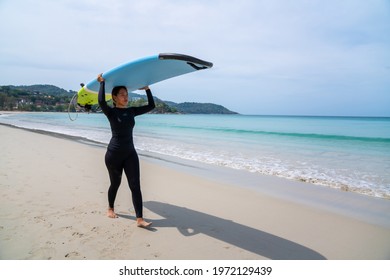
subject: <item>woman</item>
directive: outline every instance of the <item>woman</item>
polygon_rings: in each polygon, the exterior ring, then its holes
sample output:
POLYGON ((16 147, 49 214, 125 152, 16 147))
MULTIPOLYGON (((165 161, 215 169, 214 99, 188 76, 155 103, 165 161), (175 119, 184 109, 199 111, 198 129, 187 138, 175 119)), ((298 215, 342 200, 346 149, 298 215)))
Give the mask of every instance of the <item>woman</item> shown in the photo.
POLYGON ((147 227, 152 224, 143 219, 143 204, 140 186, 140 173, 138 156, 133 143, 133 128, 135 124, 134 117, 148 112, 155 108, 154 100, 151 92, 148 86, 143 88, 146 92, 148 101, 148 105, 137 107, 128 107, 128 95, 127 88, 123 86, 114 87, 112 91, 112 97, 114 104, 113 108, 108 105, 105 99, 105 81, 101 73, 97 79, 100 84, 98 99, 99 104, 102 110, 107 117, 110 123, 112 133, 112 137, 108 146, 105 158, 105 162, 109 173, 110 181, 110 186, 108 192, 108 198, 109 206, 107 216, 111 218, 117 218, 114 208, 114 204, 117 192, 120 185, 123 171, 125 172, 132 195, 132 199, 136 215, 137 227, 147 227))

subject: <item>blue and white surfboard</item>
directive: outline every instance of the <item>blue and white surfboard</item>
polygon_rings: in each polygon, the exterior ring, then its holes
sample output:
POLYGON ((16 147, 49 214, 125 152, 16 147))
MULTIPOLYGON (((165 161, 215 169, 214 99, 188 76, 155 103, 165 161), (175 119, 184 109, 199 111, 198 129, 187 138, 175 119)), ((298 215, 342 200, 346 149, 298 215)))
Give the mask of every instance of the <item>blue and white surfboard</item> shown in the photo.
MULTIPOLYGON (((105 80, 106 100, 111 99, 111 92, 114 86, 126 86, 129 92, 171 78, 200 70, 211 68, 213 64, 188 55, 168 53, 163 53, 156 55, 147 57, 123 64, 108 71, 102 74, 105 80)), ((77 103, 81 106, 98 104, 98 93, 100 85, 96 78, 95 78, 80 89, 77 98, 77 103)))

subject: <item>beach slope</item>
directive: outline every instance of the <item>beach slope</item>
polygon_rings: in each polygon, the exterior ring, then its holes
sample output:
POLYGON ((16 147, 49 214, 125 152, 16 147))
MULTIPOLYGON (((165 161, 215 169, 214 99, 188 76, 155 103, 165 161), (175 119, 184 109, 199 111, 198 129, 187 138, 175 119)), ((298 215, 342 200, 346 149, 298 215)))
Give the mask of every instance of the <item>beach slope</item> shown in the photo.
MULTIPOLYGON (((153 227, 149 230, 137 228, 129 189, 124 177, 117 198, 116 209, 119 219, 106 218, 108 177, 104 162, 105 148, 71 140, 0 125, 1 142, 0 159, 0 259, 87 259, 91 260, 102 259, 181 259, 185 260, 196 259, 347 259, 390 259, 390 222, 375 223, 319 207, 312 203, 304 203, 258 190, 241 187, 237 184, 220 181, 215 178, 198 175, 195 167, 189 167, 184 171, 162 161, 141 157, 141 184, 143 189, 145 218, 153 222, 153 227)), ((333 190, 328 197, 321 191, 321 201, 330 205, 338 200, 333 190)), ((258 184, 270 185, 269 177, 258 176, 258 184)), ((360 206, 372 205, 375 198, 366 197, 367 204, 360 206)), ((295 185, 286 180, 279 181, 286 187, 295 185)), ((303 196, 308 201, 311 196, 303 196)))

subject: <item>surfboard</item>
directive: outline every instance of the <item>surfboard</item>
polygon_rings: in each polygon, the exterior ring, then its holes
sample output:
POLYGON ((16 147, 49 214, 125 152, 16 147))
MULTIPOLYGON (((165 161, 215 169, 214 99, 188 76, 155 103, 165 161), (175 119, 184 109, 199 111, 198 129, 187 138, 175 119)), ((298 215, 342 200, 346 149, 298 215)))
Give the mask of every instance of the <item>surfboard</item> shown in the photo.
MULTIPOLYGON (((111 99, 111 91, 116 86, 126 86, 129 92, 154 84, 161 81, 196 71, 212 68, 213 63, 190 56, 182 54, 168 53, 160 53, 160 54, 142 58, 137 60, 125 63, 107 71, 102 75, 105 80, 106 101, 107 100, 111 99)), ((82 87, 77 94, 77 104, 84 107, 98 104, 98 93, 100 85, 96 78, 95 78, 82 87)))

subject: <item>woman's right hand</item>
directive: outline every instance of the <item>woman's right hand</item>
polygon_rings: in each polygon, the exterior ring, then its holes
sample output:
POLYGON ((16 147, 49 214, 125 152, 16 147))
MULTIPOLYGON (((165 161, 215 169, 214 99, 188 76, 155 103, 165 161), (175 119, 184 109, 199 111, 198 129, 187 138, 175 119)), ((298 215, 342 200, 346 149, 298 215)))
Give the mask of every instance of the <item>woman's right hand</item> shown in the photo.
POLYGON ((99 74, 97 77, 97 81, 100 83, 105 81, 105 80, 102 76, 103 73, 99 74))

